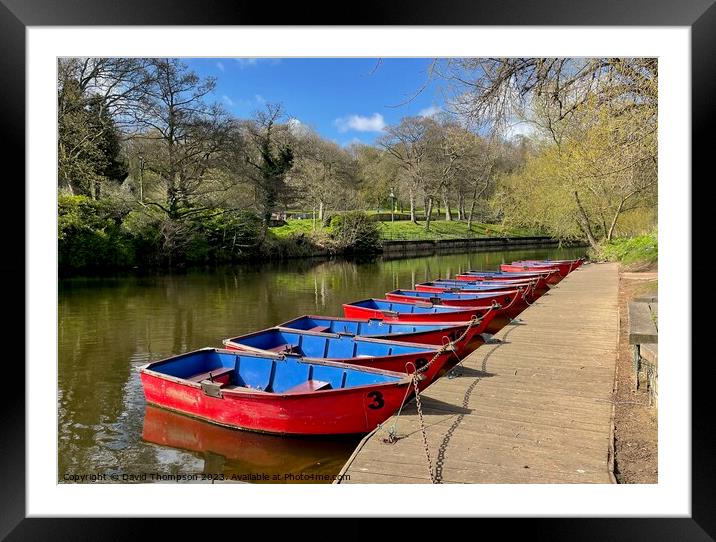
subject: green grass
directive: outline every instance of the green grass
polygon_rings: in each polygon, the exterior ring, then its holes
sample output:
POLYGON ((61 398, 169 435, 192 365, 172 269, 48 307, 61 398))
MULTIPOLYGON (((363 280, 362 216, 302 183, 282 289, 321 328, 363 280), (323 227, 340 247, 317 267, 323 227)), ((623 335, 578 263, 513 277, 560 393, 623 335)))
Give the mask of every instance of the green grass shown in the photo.
POLYGON ((386 240, 412 240, 435 239, 447 239, 493 237, 509 237, 532 236, 534 232, 519 228, 507 228, 500 225, 480 223, 473 223, 471 230, 468 230, 466 222, 450 221, 431 221, 430 230, 426 232, 424 226, 424 221, 416 224, 409 221, 391 222, 382 222, 380 228, 382 238, 386 240))
MULTIPOLYGON (((309 219, 289 219, 285 225, 271 228, 270 231, 280 238, 283 237, 287 237, 303 233, 307 235, 313 233, 313 220, 309 219)), ((321 222, 316 220, 316 230, 321 229, 321 222)))
POLYGON ((642 264, 655 264, 658 260, 658 245, 657 232, 630 238, 624 238, 616 239, 602 246, 602 251, 605 258, 611 261, 617 261, 625 265, 642 264))
MULTIPOLYGON (((506 228, 501 225, 478 223, 473 223, 472 230, 468 232, 466 222, 436 220, 431 221, 430 230, 425 232, 423 220, 416 225, 409 221, 383 222, 377 223, 383 240, 425 240, 491 237, 501 237, 505 236, 520 237, 538 235, 534 232, 521 228, 506 228)), ((290 219, 285 226, 270 228, 277 237, 286 237, 303 233, 309 235, 313 232, 313 221, 309 219, 298 220, 290 219)), ((317 221, 316 230, 322 230, 321 223, 317 221)))

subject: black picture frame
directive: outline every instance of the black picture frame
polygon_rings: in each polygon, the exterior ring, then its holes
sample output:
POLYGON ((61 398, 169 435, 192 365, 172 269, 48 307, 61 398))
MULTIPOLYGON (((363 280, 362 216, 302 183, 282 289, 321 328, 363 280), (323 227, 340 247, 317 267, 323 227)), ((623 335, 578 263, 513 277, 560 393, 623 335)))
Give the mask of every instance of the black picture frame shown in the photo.
MULTIPOLYGON (((692 130, 692 170, 701 171, 712 151, 713 109, 716 93, 716 8, 711 0, 627 0, 603 2, 580 0, 545 0, 530 3, 522 0, 484 1, 464 0, 438 4, 422 0, 380 2, 362 1, 359 9, 350 9, 352 19, 346 24, 347 7, 341 3, 321 7, 324 25, 468 25, 687 26, 691 28, 692 108, 692 130)), ((301 3, 282 3, 280 9, 267 10, 264 3, 241 0, 208 0, 202 3, 185 0, 122 0, 78 0, 61 2, 50 0, 0 0, 0 73, 4 74, 0 106, 3 163, 12 165, 14 178, 24 174, 24 162, 17 158, 25 155, 25 31, 27 26, 176 25, 206 25, 317 24, 316 11, 301 3)), ((712 540, 716 529, 716 449, 713 438, 708 371, 710 360, 692 365, 692 513, 690 518, 574 519, 540 519, 510 520, 509 529, 500 521, 501 536, 519 527, 530 533, 530 539, 569 540, 712 540)), ((25 512, 25 391, 23 372, 16 376, 6 368, 6 388, 2 395, 2 429, 0 433, 0 539, 16 540, 43 539, 124 539, 140 531, 136 519, 27 519, 25 512)), ((14 340, 15 350, 24 357, 24 343, 16 339, 24 335, 24 289, 27 270, 24 263, 25 239, 11 229, 24 221, 25 187, 18 182, 4 184, 5 201, 9 208, 2 213, 5 257, 0 259, 0 275, 10 291, 12 316, 3 327, 5 338, 14 340)), ((186 535, 199 526, 186 522, 172 521, 186 535)), ((684 365, 691 361, 691 336, 681 338, 687 345, 690 359, 674 360, 684 365)), ((343 533, 355 530, 344 525, 343 533)), ((685 303, 691 311, 691 298, 685 303)))

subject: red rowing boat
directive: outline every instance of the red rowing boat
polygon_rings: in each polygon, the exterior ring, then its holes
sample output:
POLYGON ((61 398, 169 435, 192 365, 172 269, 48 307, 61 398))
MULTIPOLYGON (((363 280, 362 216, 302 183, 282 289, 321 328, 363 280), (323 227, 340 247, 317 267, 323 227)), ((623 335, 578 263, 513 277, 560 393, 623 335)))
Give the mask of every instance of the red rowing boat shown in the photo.
POLYGON ((454 346, 441 350, 442 346, 416 343, 406 343, 390 340, 341 334, 281 328, 277 327, 223 340, 226 349, 252 352, 261 354, 267 353, 306 357, 312 359, 321 359, 364 367, 371 367, 396 372, 413 373, 416 369, 423 369, 433 360, 423 372, 424 379, 419 384, 420 389, 424 389, 440 376, 441 371, 453 355, 454 346))
POLYGON ((349 318, 370 318, 381 319, 387 322, 420 322, 424 323, 442 321, 464 322, 470 320, 474 317, 482 319, 481 324, 483 325, 497 313, 499 306, 472 306, 468 308, 448 307, 426 303, 414 303, 396 302, 384 299, 368 299, 343 305, 344 315, 349 318))
POLYGON ((400 407, 409 391, 413 377, 406 374, 319 360, 207 348, 151 363, 141 368, 140 377, 147 402, 221 425, 256 431, 281 434, 340 434, 369 432, 390 417, 400 407))
POLYGON ((564 277, 560 271, 559 267, 555 266, 549 267, 527 264, 500 264, 500 270, 506 272, 545 272, 549 273, 545 279, 546 283, 551 285, 556 284, 564 277))
POLYGON ((524 265, 536 269, 558 269, 560 276, 563 278, 578 267, 579 267, 574 260, 560 262, 554 261, 546 262, 548 261, 522 261, 512 262, 512 265, 520 266, 524 265))
POLYGON ((422 292, 415 290, 397 290, 386 294, 386 299, 393 301, 415 303, 429 302, 435 305, 441 305, 451 307, 462 307, 467 308, 486 303, 496 303, 500 305, 497 313, 513 318, 527 307, 522 290, 507 290, 499 295, 480 293, 464 293, 446 292, 442 293, 422 292))
POLYGON ((468 346, 476 335, 479 326, 470 326, 470 322, 432 322, 428 323, 408 322, 387 322, 380 319, 364 319, 336 317, 305 315, 278 325, 279 328, 294 329, 326 333, 333 333, 383 339, 394 341, 442 346, 447 341, 453 342, 457 355, 461 357, 465 353, 468 346))
POLYGON ((522 284, 525 282, 537 281, 537 289, 548 289, 547 280, 552 273, 548 271, 543 272, 523 273, 498 272, 489 274, 476 272, 467 272, 456 276, 456 280, 460 281, 475 282, 479 284, 489 281, 492 284, 504 283, 509 285, 516 284, 522 284))

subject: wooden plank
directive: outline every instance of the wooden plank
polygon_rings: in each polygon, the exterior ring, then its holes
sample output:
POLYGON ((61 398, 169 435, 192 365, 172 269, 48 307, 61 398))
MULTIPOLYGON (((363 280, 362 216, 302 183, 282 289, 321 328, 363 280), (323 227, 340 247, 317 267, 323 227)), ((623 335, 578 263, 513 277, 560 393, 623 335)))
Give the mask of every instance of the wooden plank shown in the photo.
POLYGON ((645 344, 641 344, 639 348, 639 352, 643 363, 648 363, 654 366, 658 366, 658 350, 656 344, 651 344, 647 343, 645 344))
MULTIPOLYGON (((609 468, 609 446, 611 435, 612 397, 618 338, 618 272, 615 264, 595 264, 586 266, 571 274, 520 315, 519 322, 506 326, 494 336, 503 343, 482 345, 454 369, 454 377, 443 377, 422 393, 424 426, 435 474, 442 483, 612 483, 609 468)), ((419 418, 414 402, 405 406, 399 418, 392 418, 364 441, 343 470, 350 477, 340 483, 430 483, 419 418), (383 442, 391 428, 400 439, 392 444, 383 442)))
POLYGON ((629 344, 658 343, 658 333, 655 325, 652 319, 650 310, 648 304, 640 302, 631 301, 628 306, 629 322, 629 344))

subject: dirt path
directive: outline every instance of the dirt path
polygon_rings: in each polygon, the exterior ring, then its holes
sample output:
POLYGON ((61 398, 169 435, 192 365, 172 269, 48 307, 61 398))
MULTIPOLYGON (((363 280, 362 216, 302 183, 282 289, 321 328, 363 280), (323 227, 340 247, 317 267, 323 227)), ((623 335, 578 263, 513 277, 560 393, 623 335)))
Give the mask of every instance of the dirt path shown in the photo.
POLYGON ((624 272, 620 274, 619 293, 620 326, 619 345, 614 396, 615 410, 615 477, 619 483, 658 483, 657 418, 657 407, 649 407, 649 400, 646 388, 642 383, 639 390, 635 390, 635 376, 633 368, 632 348, 628 343, 628 302, 633 296, 656 293, 656 273, 652 270, 644 272, 624 272))

